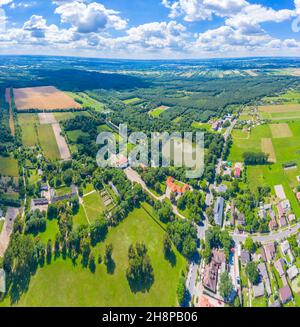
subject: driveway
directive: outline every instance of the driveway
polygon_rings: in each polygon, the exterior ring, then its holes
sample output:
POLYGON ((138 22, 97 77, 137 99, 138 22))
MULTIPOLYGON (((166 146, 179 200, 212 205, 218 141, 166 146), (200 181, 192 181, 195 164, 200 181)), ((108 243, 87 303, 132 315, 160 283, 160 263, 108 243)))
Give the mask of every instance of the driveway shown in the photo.
POLYGON ((13 225, 16 218, 19 213, 19 209, 18 208, 8 207, 5 220, 0 237, 0 257, 3 256, 9 244, 10 236, 13 230, 13 225))

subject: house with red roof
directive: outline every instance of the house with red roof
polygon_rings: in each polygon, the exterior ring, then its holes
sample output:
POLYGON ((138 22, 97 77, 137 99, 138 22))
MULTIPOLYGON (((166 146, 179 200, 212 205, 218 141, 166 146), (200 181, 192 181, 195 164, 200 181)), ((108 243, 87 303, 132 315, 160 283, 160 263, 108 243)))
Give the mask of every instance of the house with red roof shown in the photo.
POLYGON ((166 184, 169 189, 175 194, 177 195, 181 195, 190 190, 190 186, 186 184, 185 184, 182 186, 179 185, 175 183, 175 181, 173 177, 169 176, 167 179, 166 184))
POLYGON ((236 178, 240 178, 241 176, 241 168, 237 167, 236 167, 234 171, 234 177, 236 178))

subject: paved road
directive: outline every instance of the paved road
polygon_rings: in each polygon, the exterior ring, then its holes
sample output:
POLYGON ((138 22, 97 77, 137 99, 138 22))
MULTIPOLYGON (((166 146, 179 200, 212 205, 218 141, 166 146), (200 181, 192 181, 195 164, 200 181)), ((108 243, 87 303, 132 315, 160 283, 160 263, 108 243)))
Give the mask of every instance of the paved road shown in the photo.
MULTIPOLYGON (((279 242, 284 239, 292 235, 297 234, 299 229, 300 229, 300 223, 299 223, 294 226, 287 229, 265 235, 255 235, 251 236, 254 242, 268 243, 271 242, 279 242)), ((233 232, 232 237, 235 242, 244 242, 248 235, 249 234, 240 234, 234 233, 233 232)))

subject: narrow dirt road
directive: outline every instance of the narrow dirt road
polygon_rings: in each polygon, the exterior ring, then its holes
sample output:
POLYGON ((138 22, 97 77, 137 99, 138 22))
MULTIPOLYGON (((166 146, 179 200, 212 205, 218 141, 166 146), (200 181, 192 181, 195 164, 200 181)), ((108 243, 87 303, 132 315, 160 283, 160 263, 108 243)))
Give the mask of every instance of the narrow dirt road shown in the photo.
POLYGON ((11 132, 12 135, 15 136, 15 129, 13 116, 13 112, 12 108, 11 103, 10 88, 6 88, 5 97, 6 101, 9 105, 9 124, 11 132))

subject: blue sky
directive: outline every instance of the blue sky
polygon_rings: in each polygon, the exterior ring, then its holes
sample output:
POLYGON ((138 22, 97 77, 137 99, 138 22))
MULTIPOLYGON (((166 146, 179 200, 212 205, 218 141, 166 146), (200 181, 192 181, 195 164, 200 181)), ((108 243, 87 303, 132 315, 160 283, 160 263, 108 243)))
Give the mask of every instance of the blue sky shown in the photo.
POLYGON ((91 56, 105 58, 144 58, 148 59, 169 58, 194 58, 256 56, 299 56, 300 44, 300 0, 156 0, 100 0, 0 0, 0 54, 45 54, 91 56))

